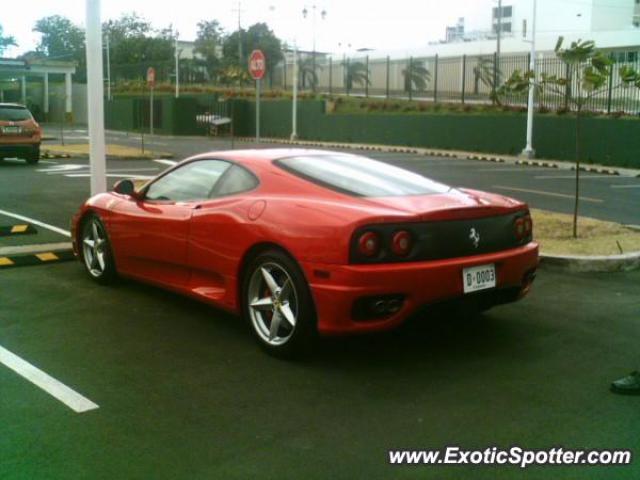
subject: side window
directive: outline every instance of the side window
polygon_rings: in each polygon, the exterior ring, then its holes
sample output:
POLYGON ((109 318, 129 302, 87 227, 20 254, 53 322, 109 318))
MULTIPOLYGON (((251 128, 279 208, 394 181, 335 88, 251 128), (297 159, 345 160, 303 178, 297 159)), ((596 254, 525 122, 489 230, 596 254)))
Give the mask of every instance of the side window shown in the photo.
POLYGON ((208 199, 217 181, 230 166, 229 162, 218 160, 200 160, 188 163, 162 177, 150 185, 146 192, 146 199, 153 200, 186 201, 208 199))
POLYGON ((225 173, 225 175, 216 186, 213 193, 213 197, 223 196, 246 191, 254 189, 258 184, 258 180, 254 175, 244 168, 234 165, 225 173))

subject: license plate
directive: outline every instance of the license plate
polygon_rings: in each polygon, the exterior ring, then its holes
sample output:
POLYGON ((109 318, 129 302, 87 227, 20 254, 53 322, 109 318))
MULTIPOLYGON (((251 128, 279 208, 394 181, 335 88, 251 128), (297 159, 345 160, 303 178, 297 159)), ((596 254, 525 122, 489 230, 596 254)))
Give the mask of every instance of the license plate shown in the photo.
POLYGON ((21 132, 21 127, 17 126, 5 126, 7 127, 2 127, 2 132, 5 134, 20 134, 21 132))
POLYGON ((495 264, 487 264, 463 269, 462 276, 464 294, 495 287, 496 283, 495 264))

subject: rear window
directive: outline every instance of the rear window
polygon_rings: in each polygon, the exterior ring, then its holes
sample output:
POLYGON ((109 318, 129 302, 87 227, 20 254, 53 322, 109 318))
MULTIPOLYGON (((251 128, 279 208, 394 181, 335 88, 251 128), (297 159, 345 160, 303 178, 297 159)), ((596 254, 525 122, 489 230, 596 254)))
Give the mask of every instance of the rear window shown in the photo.
POLYGON ((20 121, 29 120, 32 118, 31 114, 27 108, 15 106, 0 106, 0 121, 20 121))
POLYGON ((314 155, 290 157, 278 160, 276 164, 288 171, 298 176, 335 190, 355 196, 373 197, 420 195, 442 193, 449 191, 450 187, 432 180, 413 172, 362 156, 339 155, 314 155))

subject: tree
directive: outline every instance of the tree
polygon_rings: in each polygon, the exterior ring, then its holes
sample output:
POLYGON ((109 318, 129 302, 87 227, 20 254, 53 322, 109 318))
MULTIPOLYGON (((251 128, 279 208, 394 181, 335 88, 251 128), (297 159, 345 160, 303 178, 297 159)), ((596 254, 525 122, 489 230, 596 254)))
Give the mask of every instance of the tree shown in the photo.
POLYGON ((502 73, 499 68, 495 65, 495 57, 485 56, 481 57, 478 57, 477 62, 473 69, 474 79, 474 94, 479 94, 479 84, 481 83, 487 87, 490 91, 490 98, 494 104, 500 104, 500 100, 495 87, 496 83, 499 84, 502 73))
POLYGON ((257 23, 246 29, 238 30, 232 33, 225 38, 223 44, 223 57, 225 65, 235 65, 241 68, 247 68, 248 57, 253 49, 260 49, 264 53, 266 60, 266 70, 269 75, 275 67, 283 58, 281 41, 269 28, 266 23, 257 23), (242 48, 242 58, 239 58, 239 45, 240 41, 242 48))
POLYGON ((345 79, 347 94, 351 91, 354 83, 362 85, 366 84, 371 85, 369 72, 365 63, 358 61, 351 61, 348 59, 343 62, 343 66, 345 69, 345 79))
POLYGON ((407 92, 414 90, 422 91, 426 90, 427 84, 431 79, 431 75, 429 71, 425 66, 424 61, 415 61, 411 60, 407 68, 402 70, 402 74, 404 78, 404 90, 407 92))
POLYGON ((317 70, 323 68, 319 65, 317 65, 312 56, 307 56, 300 59, 298 63, 298 69, 300 78, 300 82, 303 89, 307 87, 307 82, 314 92, 317 88, 318 82, 318 74, 317 70))
POLYGON ((218 20, 212 20, 206 21, 202 20, 197 24, 198 28, 195 44, 195 52, 203 56, 206 67, 210 78, 215 78, 220 67, 221 63, 219 51, 222 44, 223 32, 218 20))
POLYGON ((103 31, 109 36, 110 50, 110 61, 112 65, 112 74, 115 79, 122 78, 127 79, 144 77, 147 68, 151 66, 158 67, 164 66, 166 68, 158 70, 158 80, 162 81, 162 76, 173 69, 174 50, 173 31, 171 27, 158 30, 153 30, 150 22, 135 13, 128 13, 115 20, 109 20, 103 24, 103 31))
POLYGON ((39 19, 34 26, 33 31, 41 34, 40 42, 35 50, 51 59, 57 59, 77 62, 82 69, 85 63, 85 35, 83 29, 76 25, 67 18, 59 15, 54 15, 39 19))
POLYGON ((3 33, 3 28, 1 24, 0 26, 0 55, 2 55, 6 48, 12 46, 17 46, 17 44, 13 36, 4 36, 3 33))
MULTIPOLYGON (((547 90, 566 99, 575 109, 575 191, 573 225, 573 237, 577 239, 577 231, 579 204, 581 148, 581 120, 584 108, 588 101, 608 87, 608 83, 611 73, 612 60, 602 52, 597 50, 593 41, 585 41, 579 40, 571 43, 570 48, 562 49, 563 37, 559 37, 555 49, 556 56, 566 65, 567 77, 542 74, 537 81, 534 72, 528 71, 523 74, 517 69, 499 91, 503 93, 524 93, 532 83, 540 91, 547 90), (573 89, 566 88, 573 84, 573 89)), ((636 81, 636 72, 631 69, 621 69, 622 83, 632 83, 636 81)))

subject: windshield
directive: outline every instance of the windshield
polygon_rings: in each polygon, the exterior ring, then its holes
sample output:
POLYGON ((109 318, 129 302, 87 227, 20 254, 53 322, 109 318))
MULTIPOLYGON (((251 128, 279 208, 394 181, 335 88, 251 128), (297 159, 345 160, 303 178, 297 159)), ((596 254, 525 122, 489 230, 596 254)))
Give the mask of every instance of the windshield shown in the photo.
POLYGON ((313 155, 292 157, 281 159, 276 162, 281 167, 301 177, 332 189, 356 196, 373 197, 419 195, 444 193, 450 190, 448 186, 431 180, 419 174, 362 156, 350 155, 332 154, 330 155, 313 155))
POLYGON ((15 106, 0 106, 0 121, 19 121, 30 120, 32 117, 28 109, 23 107, 15 106))

